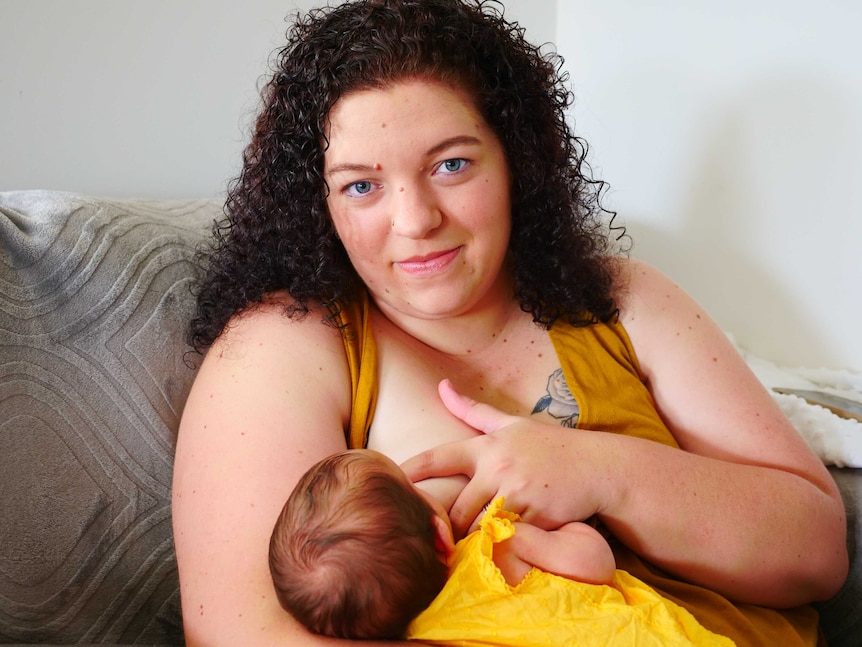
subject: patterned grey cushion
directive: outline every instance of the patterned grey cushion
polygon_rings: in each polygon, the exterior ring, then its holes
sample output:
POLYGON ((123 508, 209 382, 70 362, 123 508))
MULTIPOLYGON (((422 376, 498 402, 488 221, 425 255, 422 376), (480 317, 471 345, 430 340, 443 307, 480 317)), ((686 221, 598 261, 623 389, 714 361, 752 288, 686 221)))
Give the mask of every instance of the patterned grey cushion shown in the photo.
POLYGON ((177 574, 171 534, 170 497, 173 449, 179 418, 194 372, 187 361, 184 329, 192 309, 193 252, 221 212, 214 202, 166 202, 96 199, 66 193, 26 191, 0 194, 0 491, 0 642, 182 644, 177 574))

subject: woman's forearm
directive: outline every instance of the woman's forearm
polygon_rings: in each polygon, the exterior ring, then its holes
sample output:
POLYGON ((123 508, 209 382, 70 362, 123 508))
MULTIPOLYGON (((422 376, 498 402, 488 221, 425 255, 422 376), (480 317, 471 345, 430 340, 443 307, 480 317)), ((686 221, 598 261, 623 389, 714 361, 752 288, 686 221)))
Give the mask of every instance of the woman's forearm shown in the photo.
POLYGON ((830 597, 839 588, 847 573, 847 556, 844 544, 846 521, 843 506, 833 483, 815 484, 805 477, 775 468, 726 462, 693 454, 638 439, 602 435, 595 438, 605 444, 604 452, 612 452, 617 478, 612 481, 606 507, 598 513, 607 527, 636 553, 681 578, 703 585, 738 601, 777 607, 787 607, 830 597))

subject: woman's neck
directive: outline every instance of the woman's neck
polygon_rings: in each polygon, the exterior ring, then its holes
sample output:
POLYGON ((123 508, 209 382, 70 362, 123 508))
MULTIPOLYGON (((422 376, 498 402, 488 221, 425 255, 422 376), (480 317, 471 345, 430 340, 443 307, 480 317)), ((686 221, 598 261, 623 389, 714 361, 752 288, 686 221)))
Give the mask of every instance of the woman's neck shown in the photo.
POLYGON ((381 307, 372 300, 372 310, 397 328, 418 341, 435 350, 448 355, 459 356, 480 354, 504 339, 530 315, 523 312, 514 298, 501 298, 493 300, 489 300, 489 304, 476 307, 461 315, 443 318, 424 318, 405 314, 387 307, 381 307))

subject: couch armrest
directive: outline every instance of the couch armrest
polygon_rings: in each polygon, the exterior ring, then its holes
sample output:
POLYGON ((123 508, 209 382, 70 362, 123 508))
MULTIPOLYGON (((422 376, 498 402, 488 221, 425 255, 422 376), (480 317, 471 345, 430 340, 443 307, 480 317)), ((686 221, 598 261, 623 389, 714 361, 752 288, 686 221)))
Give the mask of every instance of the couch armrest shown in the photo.
POLYGON ((862 647, 862 556, 859 551, 859 543, 862 538, 862 475, 862 469, 830 467, 830 471, 841 491, 847 515, 848 531, 848 549, 850 556, 850 573, 844 585, 837 595, 825 602, 816 605, 821 616, 821 625, 826 636, 829 647, 862 647))

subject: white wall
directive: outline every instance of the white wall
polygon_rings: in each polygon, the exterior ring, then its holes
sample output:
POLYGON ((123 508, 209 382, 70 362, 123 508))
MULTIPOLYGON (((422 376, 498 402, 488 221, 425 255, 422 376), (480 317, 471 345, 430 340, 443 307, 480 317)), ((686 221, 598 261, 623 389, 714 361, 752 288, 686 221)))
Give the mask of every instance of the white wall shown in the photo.
POLYGON ((576 129, 591 143, 591 159, 598 175, 612 185, 608 203, 619 212, 635 239, 633 254, 653 262, 689 290, 744 347, 781 364, 862 370, 862 290, 862 65, 862 2, 830 0, 818 3, 799 0, 703 0, 696 2, 617 0, 558 0, 558 46, 572 75, 576 97, 576 129))
POLYGON ((5 25, 0 43, 0 187, 65 189, 100 195, 162 197, 196 197, 220 194, 239 167, 240 153, 250 117, 257 102, 256 80, 266 71, 267 58, 286 31, 285 16, 311 0, 145 0, 0 0, 0 24, 5 25))
MULTIPOLYGON (((4 28, 0 43, 0 190, 39 188, 70 190, 96 195, 189 198, 222 194, 231 178, 239 172, 241 154, 258 102, 257 86, 273 50, 282 42, 287 26, 285 18, 319 3, 315 0, 45 0, 0 0, 0 23, 4 28)), ((553 40, 555 0, 507 0, 508 11, 541 42, 553 40)))

